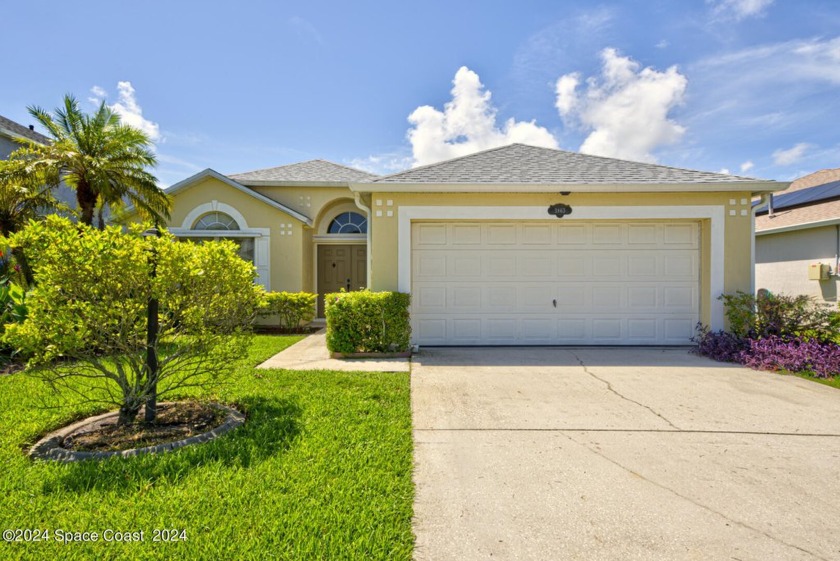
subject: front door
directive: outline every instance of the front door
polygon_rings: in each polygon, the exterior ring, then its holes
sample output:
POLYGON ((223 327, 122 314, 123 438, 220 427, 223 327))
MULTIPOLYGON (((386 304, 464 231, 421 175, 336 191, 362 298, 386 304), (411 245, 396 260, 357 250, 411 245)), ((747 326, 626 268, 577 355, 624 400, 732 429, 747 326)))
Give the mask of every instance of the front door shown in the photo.
POLYGON ((367 276, 366 245, 319 245, 318 250, 318 317, 324 317, 324 295, 328 293, 337 292, 343 289, 349 291, 365 288, 367 276))

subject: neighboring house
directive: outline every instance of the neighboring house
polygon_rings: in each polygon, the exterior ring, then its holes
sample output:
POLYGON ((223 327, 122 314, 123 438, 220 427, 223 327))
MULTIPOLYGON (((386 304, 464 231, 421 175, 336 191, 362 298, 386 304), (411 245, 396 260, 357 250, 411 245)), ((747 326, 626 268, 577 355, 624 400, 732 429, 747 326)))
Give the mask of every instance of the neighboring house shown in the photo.
POLYGON ((22 146, 21 138, 33 141, 40 144, 46 144, 51 141, 45 136, 35 131, 33 126, 26 127, 0 115, 0 159, 8 159, 9 155, 22 146))
POLYGON ((208 169, 167 189, 174 199, 170 231, 184 238, 234 238, 257 267, 260 282, 270 290, 329 292, 344 289, 398 290, 412 293, 413 342, 422 345, 687 344, 698 321, 717 329, 725 327, 720 293, 752 290, 752 197, 788 187, 783 183, 591 156, 557 150, 514 144, 382 177, 320 160, 227 176, 208 169))
POLYGON ((794 181, 788 189, 772 197, 772 213, 766 204, 757 213, 755 226, 756 232, 756 288, 791 295, 805 294, 821 301, 834 303, 838 302, 838 256, 840 252, 840 169, 820 171, 794 181), (809 276, 824 277, 814 279, 809 276))
MULTIPOLYGON (((33 125, 26 127, 0 115, 0 160, 8 159, 9 155, 14 151, 22 147, 25 143, 20 139, 26 139, 42 145, 50 143, 51 139, 35 131, 33 125)), ((52 192, 56 199, 70 208, 74 208, 76 204, 76 196, 74 191, 68 187, 63 182, 52 192)))

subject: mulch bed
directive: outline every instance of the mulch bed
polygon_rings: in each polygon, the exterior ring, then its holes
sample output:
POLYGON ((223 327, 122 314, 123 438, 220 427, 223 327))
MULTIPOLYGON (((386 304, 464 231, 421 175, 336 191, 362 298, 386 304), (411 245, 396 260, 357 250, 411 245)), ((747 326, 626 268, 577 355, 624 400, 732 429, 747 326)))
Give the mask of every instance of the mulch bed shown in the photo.
POLYGON ((118 426, 115 418, 80 430, 64 438, 62 446, 67 450, 104 452, 126 450, 174 442, 209 431, 224 422, 227 412, 211 405, 195 402, 179 402, 159 404, 155 423, 150 425, 143 422, 142 411, 131 425, 118 426))

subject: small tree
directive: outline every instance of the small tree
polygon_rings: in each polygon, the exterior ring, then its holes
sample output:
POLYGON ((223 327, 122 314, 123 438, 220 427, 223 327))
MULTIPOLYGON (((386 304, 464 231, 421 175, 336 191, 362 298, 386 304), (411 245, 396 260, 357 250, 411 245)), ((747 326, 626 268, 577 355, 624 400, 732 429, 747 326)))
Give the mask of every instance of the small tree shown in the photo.
POLYGON ((233 242, 198 244, 178 243, 173 236, 142 238, 138 227, 127 235, 115 226, 100 230, 51 215, 42 223, 33 222, 6 241, 14 248, 23 248, 31 258, 37 285, 28 298, 28 317, 22 324, 10 326, 3 338, 30 357, 30 372, 59 389, 75 392, 87 401, 120 406, 120 424, 132 422, 143 404, 150 398, 161 397, 189 387, 203 387, 223 379, 247 350, 247 337, 261 297, 261 290, 253 284, 254 267, 238 257, 233 242), (159 359, 157 380, 148 370, 146 360, 147 305, 154 294, 160 304, 159 336, 153 349, 159 359))

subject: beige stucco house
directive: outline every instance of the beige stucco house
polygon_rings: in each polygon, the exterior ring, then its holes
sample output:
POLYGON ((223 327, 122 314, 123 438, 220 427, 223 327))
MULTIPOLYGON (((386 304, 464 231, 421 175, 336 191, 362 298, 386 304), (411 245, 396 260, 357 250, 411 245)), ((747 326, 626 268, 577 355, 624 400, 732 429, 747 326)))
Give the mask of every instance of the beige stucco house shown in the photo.
POLYGON ((763 288, 775 293, 794 295, 804 294, 823 302, 836 304, 838 300, 838 260, 840 256, 840 169, 830 169, 817 172, 798 179, 791 184, 789 188, 773 197, 772 205, 764 205, 758 210, 756 218, 756 288, 763 288))
POLYGON ((269 290, 328 292, 344 289, 398 290, 412 293, 413 342, 422 345, 687 344, 698 320, 716 329, 725 327, 720 293, 753 290, 753 197, 786 188, 784 183, 605 158, 515 144, 382 177, 320 160, 227 176, 207 169, 169 188, 175 202, 169 229, 182 238, 233 238, 240 241, 243 256, 254 261, 261 283, 269 290))

